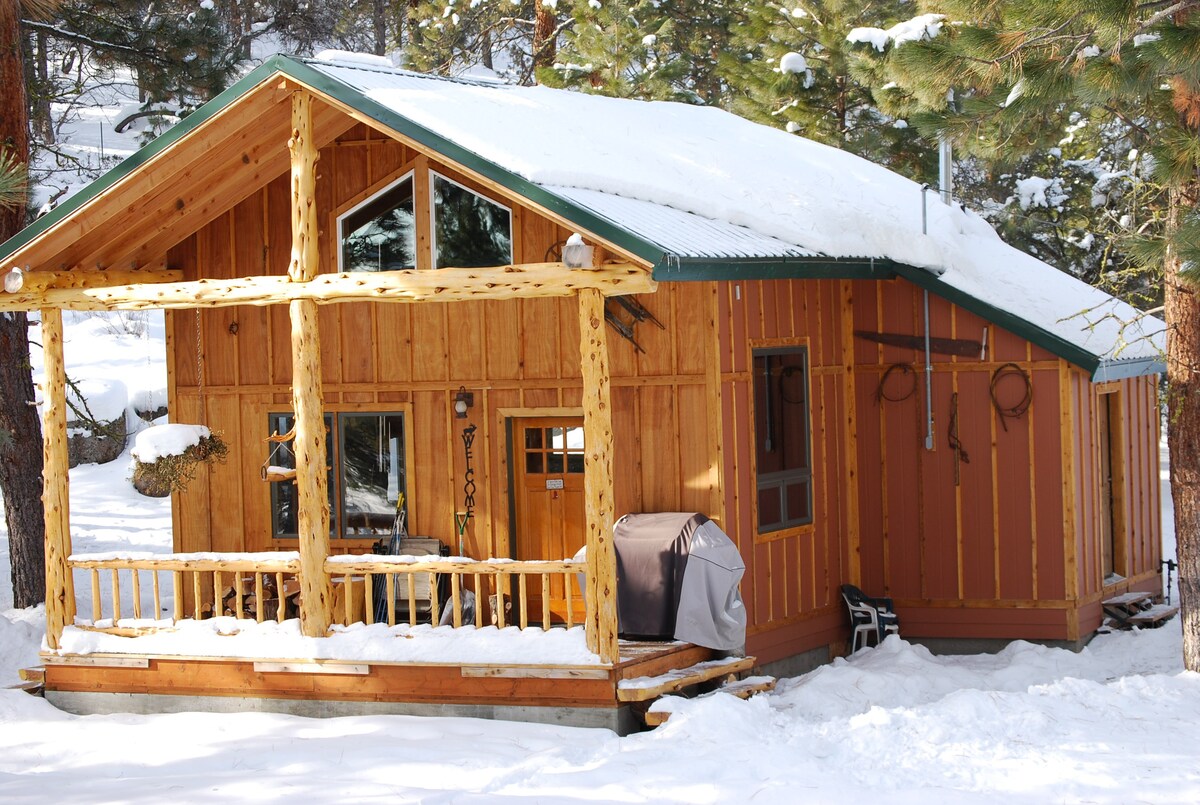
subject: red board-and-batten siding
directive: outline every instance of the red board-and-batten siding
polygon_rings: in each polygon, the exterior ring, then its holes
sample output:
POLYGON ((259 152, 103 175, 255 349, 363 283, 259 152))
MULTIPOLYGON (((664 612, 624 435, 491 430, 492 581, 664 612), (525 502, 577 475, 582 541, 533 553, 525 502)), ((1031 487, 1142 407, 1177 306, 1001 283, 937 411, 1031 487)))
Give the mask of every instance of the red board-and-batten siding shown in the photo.
MULTIPOLYGON (((904 402, 876 402, 881 374, 895 362, 923 369, 923 353, 855 339, 862 586, 870 592, 894 596, 908 635, 931 637, 1016 637, 1073 640, 1099 626, 1101 584, 1099 439, 1093 415, 1101 393, 1115 390, 1123 400, 1120 448, 1126 456, 1123 523, 1116 524, 1116 540, 1123 541, 1129 558, 1126 588, 1152 588, 1157 581, 1159 540, 1156 377, 1146 377, 1094 385, 1084 372, 1023 339, 931 294, 929 327, 933 336, 981 341, 986 326, 988 348, 984 359, 933 355, 934 450, 925 450, 924 372, 916 371, 917 391, 904 402), (993 373, 1004 363, 1017 363, 1031 378, 1033 398, 1026 415, 1001 422, 989 393, 993 373), (954 485, 954 452, 949 445, 951 398, 957 392, 958 437, 971 462, 959 464, 960 484, 954 485)), ((854 283, 854 329, 922 335, 922 291, 904 280, 854 283)), ((1001 404, 1020 398, 1020 382, 1008 377, 997 387, 1001 404)))
POLYGON ((738 543, 747 566, 743 589, 749 619, 748 650, 766 662, 839 641, 844 637, 845 618, 838 585, 849 579, 855 508, 847 489, 853 466, 849 437, 854 405, 848 405, 850 369, 845 310, 851 283, 832 279, 717 282, 719 363, 721 381, 724 505, 727 531, 738 543), (809 349, 814 515, 813 524, 761 536, 756 533, 756 485, 754 471, 754 428, 751 360, 754 347, 804 345, 809 349))
MULTIPOLYGON (((925 451, 924 356, 922 351, 886 346, 852 336, 852 330, 923 335, 922 291, 903 279, 881 282, 824 280, 718 283, 718 333, 721 378, 724 500, 727 529, 738 541, 748 566, 744 589, 751 624, 748 649, 765 661, 842 640, 844 615, 837 585, 856 580, 871 594, 894 596, 907 634, 914 637, 979 637, 1075 640, 1100 624, 1100 597, 1125 589, 1152 589, 1158 581, 1159 544, 1156 377, 1093 385, 1085 373, 1041 348, 938 297, 930 296, 931 335, 981 341, 986 326, 988 345, 983 359, 933 355, 934 448, 925 451), (807 344, 812 368, 811 403, 815 518, 811 526, 756 537, 750 356, 754 346, 807 344), (1128 555, 1128 581, 1105 589, 1100 576, 1098 438, 1094 416, 1102 392, 1121 394, 1121 450, 1125 452, 1124 509, 1116 529, 1128 555), (989 393, 994 370, 1009 362, 1018 364, 1030 376, 1034 400, 1024 416, 1001 423, 989 393), (876 394, 882 373, 898 362, 916 371, 888 382, 891 395, 915 382, 913 394, 901 402, 878 402, 876 394), (957 393, 958 438, 971 461, 960 464, 960 484, 954 484, 954 454, 947 443, 953 393, 957 393)), ((998 387, 1001 402, 1022 389, 1011 377, 998 387)))

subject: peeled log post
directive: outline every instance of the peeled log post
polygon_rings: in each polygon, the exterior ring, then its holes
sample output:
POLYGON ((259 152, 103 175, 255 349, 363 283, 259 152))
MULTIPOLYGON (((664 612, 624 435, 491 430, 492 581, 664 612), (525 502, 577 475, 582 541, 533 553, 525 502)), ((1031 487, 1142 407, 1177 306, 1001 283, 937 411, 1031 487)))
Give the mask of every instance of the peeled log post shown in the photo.
POLYGON ((599 290, 588 289, 580 292, 579 307, 581 338, 581 363, 583 386, 585 495, 587 562, 587 642, 589 649, 596 652, 604 664, 618 661, 618 626, 616 592, 616 562, 613 541, 614 508, 613 441, 609 372, 604 311, 605 298, 599 290))
POLYGON ((319 267, 317 214, 315 193, 316 167, 319 156, 313 138, 312 113, 312 96, 305 92, 297 92, 292 95, 292 128, 288 146, 291 155, 292 247, 288 273, 291 280, 297 282, 309 281, 315 277, 319 267))
POLYGON ((75 599, 72 574, 68 561, 71 551, 69 524, 68 460, 66 421, 66 377, 63 350, 63 327, 61 310, 47 309, 41 312, 45 376, 43 418, 43 496, 45 540, 47 642, 50 649, 58 650, 63 629, 75 618, 75 599))
MULTIPOLYGON (((332 621, 332 586, 323 566, 329 553, 330 511, 328 501, 327 460, 323 405, 317 304, 311 300, 296 300, 289 304, 293 371, 292 381, 295 430, 293 449, 295 453, 300 561, 300 617, 302 634, 312 637, 324 637, 332 621)), ((292 221, 292 245, 289 277, 294 282, 309 282, 318 271, 318 233, 315 198, 315 166, 318 156, 313 140, 311 98, 307 93, 297 92, 292 97, 292 132, 288 145, 291 155, 292 221)), ((282 613, 284 599, 280 594, 280 609, 282 613)))

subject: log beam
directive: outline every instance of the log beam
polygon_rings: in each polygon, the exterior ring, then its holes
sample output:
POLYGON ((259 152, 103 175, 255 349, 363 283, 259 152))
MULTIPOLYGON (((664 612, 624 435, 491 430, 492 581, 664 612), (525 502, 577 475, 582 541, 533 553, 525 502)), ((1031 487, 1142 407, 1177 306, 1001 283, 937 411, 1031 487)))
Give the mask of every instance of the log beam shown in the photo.
POLYGON ((63 326, 61 310, 42 310, 42 339, 45 370, 43 416, 43 496, 45 541, 47 643, 50 649, 58 650, 63 629, 75 620, 75 599, 72 576, 68 561, 71 551, 69 516, 68 462, 66 416, 66 378, 63 348, 63 326))
POLYGON ((619 660, 616 588, 617 581, 615 551, 613 545, 614 508, 613 437, 610 382, 603 294, 593 288, 579 293, 580 343, 583 388, 586 543, 587 547, 586 637, 589 649, 597 653, 603 663, 615 663, 619 660))
MULTIPOLYGON (((310 298, 290 302, 291 338, 293 371, 292 390, 295 431, 293 446, 296 462, 298 502, 298 531, 300 555, 300 616, 302 633, 311 637, 324 637, 331 623, 333 594, 324 566, 330 551, 326 437, 324 421, 317 303, 310 298)), ((292 96, 292 130, 288 145, 291 157, 292 219, 292 247, 288 278, 294 285, 304 285, 316 275, 318 268, 318 234, 315 192, 315 166, 318 155, 313 139, 311 96, 299 91, 292 96)))
POLYGON ((19 293, 30 294, 38 294, 50 290, 73 289, 87 289, 144 284, 154 284, 184 281, 184 273, 179 270, 169 270, 160 267, 140 269, 77 269, 69 271, 32 271, 24 274, 22 288, 19 293))
POLYGON ((651 293, 658 287, 647 270, 629 263, 609 264, 591 270, 569 270, 560 262, 486 268, 453 268, 365 273, 322 274, 306 282, 295 282, 285 276, 255 276, 224 280, 204 279, 196 281, 125 285, 114 287, 26 289, 14 294, 0 292, 0 311, 32 310, 48 307, 73 310, 112 310, 213 308, 233 306, 283 304, 306 299, 322 304, 374 301, 411 303, 426 301, 459 301, 570 296, 584 289, 594 289, 606 296, 651 293))

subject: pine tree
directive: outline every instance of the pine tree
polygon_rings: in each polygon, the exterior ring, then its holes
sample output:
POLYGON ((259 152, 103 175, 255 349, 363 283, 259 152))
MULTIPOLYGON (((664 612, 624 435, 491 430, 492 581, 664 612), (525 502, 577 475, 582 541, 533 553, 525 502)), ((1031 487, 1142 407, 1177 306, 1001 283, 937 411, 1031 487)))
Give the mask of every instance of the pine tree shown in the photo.
POLYGON ((1159 226, 1142 230, 1134 255, 1144 259, 1154 255, 1161 270, 1167 325, 1168 427, 1186 669, 1200 672, 1200 298, 1196 286, 1200 276, 1200 20, 1200 0, 1141 4, 1127 0, 1094 0, 1088 4, 1064 0, 940 0, 924 4, 923 10, 947 15, 936 36, 888 46, 879 62, 894 82, 892 94, 925 110, 912 119, 925 134, 952 137, 961 148, 987 156, 1054 148, 1065 115, 1088 114, 1096 123, 1111 122, 1125 126, 1135 147, 1153 157, 1153 179, 1161 186, 1156 208, 1146 211, 1159 226))
MULTIPOLYGON (((6 525, 8 529, 14 606, 27 608, 45 600, 44 553, 44 526, 40 476, 42 471, 41 427, 34 407, 30 404, 34 398, 29 356, 28 323, 25 313, 0 315, 0 492, 4 497, 6 525)), ((22 229, 26 217, 23 176, 28 157, 28 106, 24 90, 25 73, 19 20, 23 11, 45 11, 45 4, 27 4, 23 9, 16 0, 0 0, 0 111, 0 173, 8 175, 4 181, 10 193, 6 203, 0 203, 0 243, 22 229)))
POLYGON ((733 88, 731 110, 756 122, 783 128, 809 139, 838 147, 885 165, 914 180, 935 183, 937 162, 935 151, 905 121, 907 109, 894 109, 892 115, 880 111, 870 88, 884 83, 867 62, 852 58, 847 36, 854 28, 890 24, 911 11, 911 4, 900 0, 864 3, 851 0, 827 0, 809 3, 766 2, 745 4, 744 23, 736 29, 731 50, 722 59, 722 69, 733 88))
POLYGON ((555 0, 420 0, 414 0, 408 9, 409 38, 405 47, 406 66, 419 71, 446 75, 459 74, 479 65, 517 84, 531 84, 535 69, 547 58, 552 59, 561 26, 555 0))
POLYGON ((598 0, 575 0, 568 10, 573 23, 565 29, 555 64, 538 72, 539 81, 552 86, 575 88, 610 96, 674 101, 724 106, 728 99, 728 85, 720 73, 720 55, 728 48, 732 33, 741 23, 740 4, 726 0, 641 0, 629 3, 611 3, 598 0))

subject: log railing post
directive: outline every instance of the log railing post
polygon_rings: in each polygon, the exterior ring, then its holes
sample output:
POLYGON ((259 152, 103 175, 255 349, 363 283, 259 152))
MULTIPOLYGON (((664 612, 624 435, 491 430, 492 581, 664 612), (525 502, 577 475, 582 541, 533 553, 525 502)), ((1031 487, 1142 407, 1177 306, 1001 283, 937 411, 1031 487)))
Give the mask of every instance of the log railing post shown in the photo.
POLYGON ((41 311, 45 378, 43 412, 43 496, 45 544, 47 643, 51 649, 58 649, 63 629, 75 620, 75 599, 72 574, 68 562, 71 551, 71 540, 69 528, 69 491, 66 419, 66 379, 63 346, 63 328, 62 311, 58 309, 45 309, 41 311))
MULTIPOLYGON (((330 518, 328 495, 326 437, 324 419, 317 304, 311 300, 297 300, 290 303, 293 404, 295 419, 294 451, 296 460, 298 501, 298 527, 300 558, 300 616, 302 634, 313 637, 325 637, 332 620, 332 586, 323 566, 330 550, 329 536, 330 518)), ((318 232, 315 190, 315 170, 318 154, 313 138, 312 97, 303 91, 292 94, 292 129, 288 145, 291 157, 292 244, 288 274, 293 282, 310 282, 318 272, 318 232)))
POLYGON ((605 298, 599 290, 585 288, 579 295, 584 421, 584 446, 586 534, 586 632, 588 649, 598 654, 603 663, 615 663, 618 659, 618 626, 616 592, 616 563, 613 541, 614 508, 613 439, 610 382, 604 311, 605 298))

